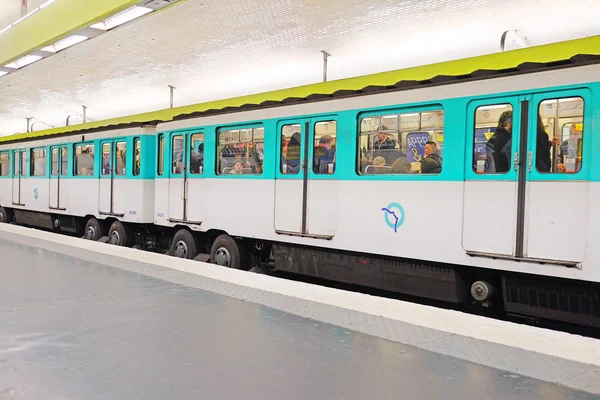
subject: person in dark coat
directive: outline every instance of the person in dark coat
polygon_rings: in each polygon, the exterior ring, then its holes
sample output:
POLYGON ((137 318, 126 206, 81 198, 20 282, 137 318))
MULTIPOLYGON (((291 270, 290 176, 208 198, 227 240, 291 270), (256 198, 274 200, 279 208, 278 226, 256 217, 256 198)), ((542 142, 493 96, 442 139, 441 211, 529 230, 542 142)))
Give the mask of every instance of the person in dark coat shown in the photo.
POLYGON ((440 173, 442 169, 442 159, 437 148, 436 142, 431 141, 427 141, 425 148, 425 158, 421 162, 421 173, 440 173))
POLYGON ((538 114, 537 130, 536 143, 536 169, 540 172, 550 172, 551 168, 551 152, 550 152, 552 144, 549 140, 548 135, 545 130, 543 122, 540 114, 538 114))
POLYGON ((493 161, 493 165, 494 169, 489 172, 501 173, 508 172, 510 168, 510 159, 504 154, 502 152, 506 145, 512 138, 512 122, 513 114, 511 109, 502 113, 499 119, 498 126, 495 131, 495 132, 486 143, 488 153, 491 157, 493 161))

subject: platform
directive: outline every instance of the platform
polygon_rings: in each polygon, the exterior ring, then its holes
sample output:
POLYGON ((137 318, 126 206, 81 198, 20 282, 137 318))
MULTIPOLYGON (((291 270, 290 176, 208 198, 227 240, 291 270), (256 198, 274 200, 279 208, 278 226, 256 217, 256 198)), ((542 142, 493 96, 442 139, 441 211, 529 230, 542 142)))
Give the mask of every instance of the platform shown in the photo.
POLYGON ((401 399, 600 399, 599 345, 596 340, 465 315, 480 326, 473 326, 473 335, 459 334, 465 324, 464 314, 260 275, 72 238, 10 225, 0 225, 0 399, 401 399), (422 322, 447 324, 450 317, 454 326, 439 330, 422 322), (360 310, 374 305, 378 311, 360 310))

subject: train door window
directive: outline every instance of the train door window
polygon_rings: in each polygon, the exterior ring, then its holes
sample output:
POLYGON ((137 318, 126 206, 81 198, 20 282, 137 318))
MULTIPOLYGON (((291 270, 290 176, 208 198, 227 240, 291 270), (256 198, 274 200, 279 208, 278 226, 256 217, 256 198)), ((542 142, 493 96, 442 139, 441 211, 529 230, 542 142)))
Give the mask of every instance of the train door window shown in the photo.
POLYGON ((14 176, 19 176, 21 175, 20 162, 20 157, 17 155, 20 153, 15 153, 14 160, 13 159, 14 165, 14 176))
POLYGON ((260 175, 263 173, 264 153, 264 128, 258 127, 256 128, 248 128, 229 130, 219 130, 218 135, 217 162, 217 169, 216 171, 218 175, 260 175))
POLYGON ((52 148, 51 151, 51 176, 57 176, 58 174, 59 166, 59 162, 58 158, 59 152, 58 148, 52 148))
POLYGON ((10 171, 10 153, 5 152, 7 153, 0 153, 0 176, 8 176, 10 171))
POLYGON ((44 176, 46 173, 46 149, 38 148, 31 150, 31 176, 44 176))
POLYGON ((116 155, 115 174, 119 176, 124 176, 126 173, 127 146, 126 142, 116 142, 116 155))
POLYGON ((473 158, 472 165, 473 171, 479 174, 500 174, 507 173, 511 167, 511 154, 513 119, 513 107, 509 104, 492 104, 478 107, 475 112, 475 123, 473 149, 473 158))
POLYGON ((157 161, 158 159, 157 172, 158 176, 162 176, 164 173, 164 136, 165 135, 161 134, 158 139, 158 148, 157 161))
POLYGON ((581 171, 583 151, 583 134, 584 100, 580 97, 571 97, 542 100, 539 105, 536 152, 536 168, 538 172, 547 173, 576 173, 581 171))
POLYGON ((84 144, 75 146, 74 176, 94 176, 94 166, 95 146, 92 144, 84 144))
POLYGON ((203 174, 204 148, 204 134, 202 133, 192 134, 190 141, 190 154, 189 158, 190 162, 190 174, 203 174))
POLYGON ((183 145, 183 135, 175 135, 172 140, 172 174, 179 174, 183 173, 183 166, 184 168, 183 161, 184 152, 183 145))
POLYGON ((106 176, 111 174, 111 144, 109 143, 103 143, 102 146, 102 169, 101 171, 103 176, 106 176))
POLYGON ((61 176, 67 176, 68 174, 68 148, 65 146, 61 148, 61 176))
POLYGON ((313 161, 313 172, 316 174, 331 174, 335 172, 336 156, 336 121, 327 121, 325 122, 317 122, 314 127, 314 138, 313 161))
POLYGON ((27 176, 28 174, 28 155, 27 151, 21 151, 21 176, 27 176))
POLYGON ((444 111, 440 109, 430 111, 387 114, 370 116, 361 119, 358 155, 358 174, 389 174, 440 173, 442 169, 442 157, 444 134, 444 111))
POLYGON ((133 164, 133 176, 138 176, 140 175, 141 167, 141 139, 139 138, 134 138, 134 143, 133 164))
POLYGON ((281 133, 281 172, 284 174, 299 174, 301 169, 301 145, 302 141, 301 126, 300 124, 291 124, 289 125, 283 125, 281 133))

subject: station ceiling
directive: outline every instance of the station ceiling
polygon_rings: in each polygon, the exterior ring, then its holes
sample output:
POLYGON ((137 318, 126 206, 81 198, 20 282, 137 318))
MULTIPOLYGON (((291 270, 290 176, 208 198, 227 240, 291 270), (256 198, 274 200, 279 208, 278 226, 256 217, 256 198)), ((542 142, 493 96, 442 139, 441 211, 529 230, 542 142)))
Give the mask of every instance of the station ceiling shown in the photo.
MULTIPOLYGON (((0 78, 0 136, 26 131, 26 117, 33 117, 34 130, 63 126, 70 114, 72 122, 81 122, 82 105, 86 105, 88 120, 98 120, 166 108, 170 101, 169 85, 175 86, 174 100, 176 106, 319 82, 322 78, 322 49, 332 54, 328 61, 328 80, 336 79, 498 52, 502 33, 514 29, 531 46, 591 36, 600 34, 600 2, 596 0, 572 0, 568 2, 551 2, 539 0, 264 0, 187 0, 159 13, 153 14, 82 43, 0 78)), ((0 29, 20 17, 20 0, 0 0, 0 29)), ((38 7, 44 0, 29 0, 29 8, 38 7)))

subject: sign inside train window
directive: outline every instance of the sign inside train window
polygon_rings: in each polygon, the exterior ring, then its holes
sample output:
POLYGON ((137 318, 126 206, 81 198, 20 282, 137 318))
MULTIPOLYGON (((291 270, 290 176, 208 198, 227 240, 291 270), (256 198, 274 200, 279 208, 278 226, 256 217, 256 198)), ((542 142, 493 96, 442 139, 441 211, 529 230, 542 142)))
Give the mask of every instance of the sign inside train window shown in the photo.
POLYGON ((428 132, 414 132, 407 135, 407 156, 410 162, 420 162, 424 158, 425 152, 425 147, 426 143, 430 140, 430 136, 428 132))

